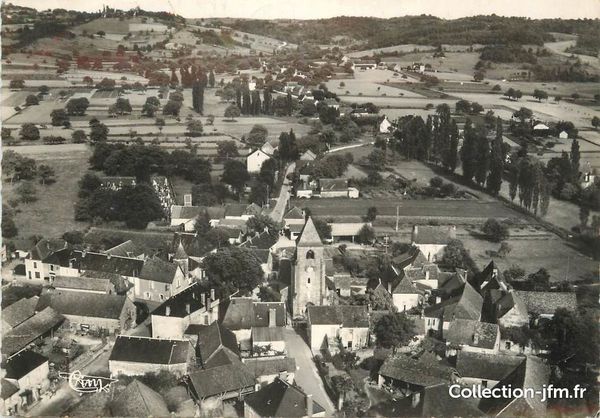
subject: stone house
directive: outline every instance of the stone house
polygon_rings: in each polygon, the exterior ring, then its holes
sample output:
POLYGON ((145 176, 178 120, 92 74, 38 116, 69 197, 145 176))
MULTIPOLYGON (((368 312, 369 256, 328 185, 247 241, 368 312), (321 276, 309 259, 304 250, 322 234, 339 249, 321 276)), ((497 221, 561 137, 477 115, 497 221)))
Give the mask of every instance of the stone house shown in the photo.
POLYGON ((367 347, 369 340, 369 318, 368 311, 366 306, 335 305, 337 306, 308 306, 307 311, 307 321, 308 335, 310 348, 317 351, 323 348, 328 348, 333 351, 338 349, 338 340, 344 348, 351 350, 361 349, 367 347))

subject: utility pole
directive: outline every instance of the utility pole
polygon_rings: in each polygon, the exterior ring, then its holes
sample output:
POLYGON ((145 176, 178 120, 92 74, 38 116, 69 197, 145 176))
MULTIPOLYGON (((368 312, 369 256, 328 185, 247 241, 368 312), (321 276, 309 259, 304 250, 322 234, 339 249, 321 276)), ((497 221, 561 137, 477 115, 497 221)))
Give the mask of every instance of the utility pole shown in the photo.
POLYGON ((398 232, 399 224, 399 206, 396 206, 396 218, 395 231, 398 232))

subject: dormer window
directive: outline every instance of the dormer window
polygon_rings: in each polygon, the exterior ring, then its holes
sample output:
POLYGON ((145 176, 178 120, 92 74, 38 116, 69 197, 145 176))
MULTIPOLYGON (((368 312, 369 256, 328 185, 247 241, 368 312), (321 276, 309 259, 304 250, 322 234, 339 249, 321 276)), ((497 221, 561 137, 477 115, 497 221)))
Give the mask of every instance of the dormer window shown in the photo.
POLYGON ((315 257, 314 251, 312 250, 308 250, 306 254, 306 259, 314 259, 315 257))

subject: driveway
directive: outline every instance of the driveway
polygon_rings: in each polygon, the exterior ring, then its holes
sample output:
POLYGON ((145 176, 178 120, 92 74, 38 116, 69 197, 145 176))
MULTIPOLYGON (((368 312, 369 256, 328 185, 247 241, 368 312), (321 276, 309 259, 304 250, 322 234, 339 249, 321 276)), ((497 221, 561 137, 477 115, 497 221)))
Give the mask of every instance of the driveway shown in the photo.
POLYGON ((323 386, 322 382, 312 358, 312 353, 308 346, 299 334, 298 334, 291 328, 285 328, 284 336, 289 357, 294 358, 296 362, 297 368, 295 375, 295 382, 308 394, 312 394, 315 401, 325 408, 326 412, 326 416, 333 416, 335 409, 323 386))

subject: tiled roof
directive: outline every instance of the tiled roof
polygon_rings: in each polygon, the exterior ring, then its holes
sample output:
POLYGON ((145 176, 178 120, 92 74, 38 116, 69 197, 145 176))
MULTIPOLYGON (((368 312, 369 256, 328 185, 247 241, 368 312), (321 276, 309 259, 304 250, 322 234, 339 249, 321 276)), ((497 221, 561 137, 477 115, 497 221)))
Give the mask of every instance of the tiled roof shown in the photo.
POLYGON ((283 333, 283 327, 253 327, 251 333, 253 342, 265 342, 282 341, 284 340, 283 333))
POLYGON ((291 373, 295 373, 296 369, 296 361, 292 358, 287 357, 283 358, 250 358, 244 359, 244 363, 250 372, 254 374, 255 378, 258 378, 262 376, 278 375, 283 372, 291 373))
POLYGON ((269 325, 269 309, 276 309, 276 326, 285 326, 286 320, 285 304, 282 302, 256 302, 248 298, 239 298, 233 297, 228 301, 222 320, 222 324, 229 329, 233 330, 248 329, 255 327, 264 327, 269 325))
POLYGON ((2 353, 9 356, 23 349, 29 344, 59 326, 66 319, 60 314, 49 307, 36 314, 8 332, 3 335, 2 344, 2 353))
POLYGON ((416 360, 403 354, 400 354, 395 356, 391 356, 386 359, 380 369, 379 374, 399 381, 418 386, 427 387, 451 382, 453 373, 452 368, 438 364, 416 360))
POLYGON ((144 337, 127 336, 119 335, 116 339, 109 360, 113 361, 117 361, 158 364, 179 364, 187 362, 189 353, 193 349, 189 340, 159 339, 144 337))
POLYGON ((529 313, 532 313, 548 315, 553 315, 557 309, 561 308, 573 311, 577 309, 577 298, 575 293, 571 292, 548 292, 526 291, 514 291, 516 296, 523 301, 529 313))
POLYGON ((493 349, 495 344, 499 339, 500 330, 497 324, 486 323, 473 320, 456 319, 450 323, 449 330, 445 333, 446 341, 452 344, 467 345, 478 348, 493 349))
POLYGON ((85 277, 63 276, 55 276, 52 286, 57 289, 61 288, 77 290, 81 290, 98 291, 107 293, 114 288, 109 279, 101 278, 85 277))
POLYGON ((405 276, 393 290, 393 294, 422 294, 422 292, 418 290, 408 277, 405 276))
POLYGON ((420 225, 416 225, 413 227, 412 240, 414 244, 448 244, 451 240, 456 238, 456 229, 452 226, 440 226, 420 225))
POLYGON ((131 417, 166 416, 170 414, 165 401, 161 395, 136 379, 135 379, 121 392, 120 392, 110 404, 110 409, 112 416, 131 417))
POLYGON ((504 387, 510 387, 514 391, 515 388, 526 388, 534 391, 534 397, 514 398, 501 397, 485 399, 482 399, 480 403, 480 409, 488 414, 496 414, 502 411, 505 416, 528 416, 541 417, 546 415, 546 402, 542 402, 543 391, 544 385, 547 385, 550 377, 550 367, 543 362, 539 357, 531 356, 527 356, 527 358, 511 373, 500 381, 494 388, 502 389, 504 387))
POLYGON ((249 205, 233 203, 226 206, 224 216, 228 216, 239 217, 243 215, 247 215, 254 216, 258 215, 262 212, 262 208, 254 203, 249 205))
POLYGON ((347 191, 348 187, 348 179, 340 178, 334 178, 336 179, 328 178, 322 178, 318 180, 322 192, 335 191, 347 191))
POLYGON ((244 389, 251 388, 255 385, 255 380, 254 376, 240 360, 233 363, 205 369, 190 373, 189 378, 193 389, 200 398, 205 398, 224 393, 240 391, 244 389))
POLYGON ((136 277, 140 275, 144 262, 142 259, 113 256, 99 253, 83 252, 75 251, 81 271, 82 270, 95 271, 118 274, 123 276, 136 277))
POLYGON ((299 219, 304 220, 305 218, 303 211, 299 207, 295 206, 286 212, 283 218, 284 220, 287 219, 299 219))
POLYGON ((495 354, 487 354, 461 350, 457 352, 456 369, 458 373, 461 377, 499 381, 508 375, 526 359, 522 356, 495 354))
POLYGON ((128 240, 116 246, 105 251, 105 253, 115 256, 128 257, 138 257, 145 252, 140 248, 131 240, 128 240))
POLYGON ((49 256, 56 252, 68 247, 68 243, 62 239, 51 239, 43 238, 31 249, 30 254, 30 258, 34 260, 46 261, 49 256))
POLYGON ((365 328, 369 327, 368 311, 366 306, 338 305, 333 306, 308 306, 308 321, 310 325, 341 325, 348 328, 365 328))
POLYGON ((205 327, 198 332, 198 340, 196 350, 197 356, 200 357, 203 363, 207 363, 218 350, 227 349, 237 356, 239 356, 239 350, 237 341, 235 334, 215 321, 209 326, 205 327))
POLYGON ((19 391, 19 387, 14 384, 8 380, 7 380, 3 378, 0 380, 0 384, 1 396, 3 400, 6 400, 19 391))
POLYGON ((463 291, 454 310, 453 315, 453 319, 464 319, 479 320, 481 316, 483 301, 482 297, 469 283, 465 283, 463 291))
POLYGON ((202 257, 217 247, 193 233, 176 232, 174 235, 170 252, 172 254, 176 254, 177 258, 198 257, 202 257))
POLYGON ((311 217, 309 217, 307 221, 297 242, 297 247, 309 247, 322 246, 323 244, 320 237, 318 232, 311 217))
MULTIPOLYGON (((210 285, 199 282, 195 282, 175 295, 171 297, 164 302, 152 312, 152 315, 167 316, 167 307, 169 310, 169 316, 183 318, 203 308, 202 299, 203 293, 207 304, 210 299, 211 291, 210 285)), ((220 299, 220 292, 215 289, 215 298, 220 299)))
POLYGON ((273 234, 265 231, 252 237, 247 239, 242 245, 250 248, 265 249, 267 250, 274 246, 277 242, 279 237, 276 232, 273 234))
POLYGON ((40 311, 49 306, 56 311, 63 315, 69 315, 93 318, 119 319, 128 297, 124 295, 91 293, 87 292, 54 290, 43 293, 40 297, 36 310, 40 311))
MULTIPOLYGON (((290 384, 280 379, 275 379, 272 383, 249 395, 245 399, 245 404, 249 406, 255 411, 258 416, 265 417, 303 417, 307 416, 307 395, 298 387, 290 384)), ((325 411, 323 407, 313 400, 313 414, 321 413, 325 411)))
POLYGON ((172 284, 178 269, 178 265, 163 260, 157 257, 153 257, 146 260, 143 264, 140 275, 139 274, 140 279, 163 283, 172 284))
POLYGON ((2 321, 9 325, 10 327, 14 327, 20 324, 35 314, 35 308, 38 302, 38 296, 34 296, 29 298, 23 298, 3 309, 1 315, 2 321))
POLYGON ((48 361, 48 358, 31 350, 26 350, 12 357, 2 364, 2 369, 4 369, 6 373, 5 378, 10 379, 18 380, 28 375, 29 373, 48 361))

